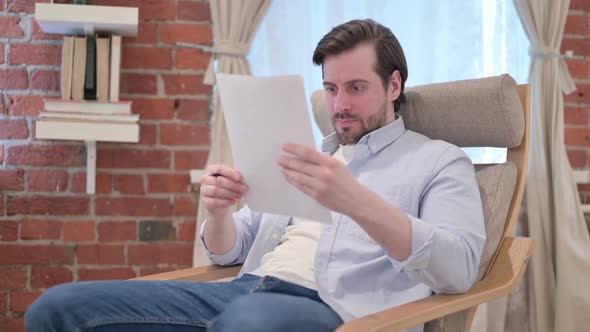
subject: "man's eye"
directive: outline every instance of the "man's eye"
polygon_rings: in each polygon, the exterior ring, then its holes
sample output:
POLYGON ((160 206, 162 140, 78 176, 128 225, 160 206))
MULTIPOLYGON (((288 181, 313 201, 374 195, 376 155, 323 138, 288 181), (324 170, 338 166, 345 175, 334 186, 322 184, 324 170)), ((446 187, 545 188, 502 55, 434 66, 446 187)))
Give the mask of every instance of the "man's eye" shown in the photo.
POLYGON ((364 90, 364 87, 359 85, 355 85, 352 87, 354 91, 358 92, 364 90))
POLYGON ((325 87, 325 91, 331 94, 335 93, 336 90, 335 87, 327 86, 325 87))

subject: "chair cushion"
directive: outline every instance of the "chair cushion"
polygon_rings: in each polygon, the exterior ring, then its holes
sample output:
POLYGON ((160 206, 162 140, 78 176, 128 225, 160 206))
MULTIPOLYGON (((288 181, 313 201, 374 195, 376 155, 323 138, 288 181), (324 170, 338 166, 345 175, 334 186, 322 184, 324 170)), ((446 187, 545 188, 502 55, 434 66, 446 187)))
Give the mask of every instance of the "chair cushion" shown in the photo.
POLYGON ((480 280, 487 269, 495 253, 502 238, 508 212, 516 184, 517 174, 517 167, 511 162, 507 162, 502 164, 487 166, 479 165, 476 175, 482 201, 486 234, 486 238, 479 269, 478 280, 480 280))
MULTIPOLYGON (((505 74, 499 76, 418 86, 406 89, 406 100, 399 111, 403 118, 407 128, 425 135, 433 139, 441 139, 461 147, 502 147, 509 148, 518 146, 522 139, 524 131, 524 115, 515 82, 511 76, 505 74)), ((325 137, 334 130, 326 108, 324 91, 315 91, 311 98, 315 120, 325 137)))

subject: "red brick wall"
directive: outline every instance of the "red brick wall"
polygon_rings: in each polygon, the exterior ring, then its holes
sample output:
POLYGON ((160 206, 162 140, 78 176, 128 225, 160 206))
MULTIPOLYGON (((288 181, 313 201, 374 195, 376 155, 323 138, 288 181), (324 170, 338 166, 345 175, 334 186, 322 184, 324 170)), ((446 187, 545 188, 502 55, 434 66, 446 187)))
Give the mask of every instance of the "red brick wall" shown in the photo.
POLYGON ((42 97, 59 95, 59 71, 61 52, 61 36, 43 34, 33 19, 34 0, 0 0, 0 331, 17 331, 23 328, 22 316, 28 305, 48 287, 62 282, 117 278, 122 279, 191 266, 197 199, 189 190, 189 169, 203 168, 209 147, 210 87, 201 83, 210 55, 198 49, 175 47, 178 41, 209 47, 213 42, 207 1, 164 0, 95 0, 95 4, 139 7, 140 24, 138 38, 123 38, 121 98, 133 100, 133 112, 141 115, 141 142, 137 144, 98 143, 96 195, 85 194, 86 149, 80 142, 35 140, 34 135, 35 116, 42 110, 42 97))
MULTIPOLYGON (((571 166, 575 169, 588 169, 590 165, 589 161, 590 143, 590 124, 589 120, 590 102, 590 68, 589 64, 590 54, 590 0, 571 0, 569 14, 566 23, 562 45, 562 53, 571 49, 578 58, 567 60, 570 72, 576 83, 577 91, 565 97, 564 119, 565 123, 565 141, 571 166)), ((590 204, 590 184, 579 184, 580 196, 582 203, 590 204)))

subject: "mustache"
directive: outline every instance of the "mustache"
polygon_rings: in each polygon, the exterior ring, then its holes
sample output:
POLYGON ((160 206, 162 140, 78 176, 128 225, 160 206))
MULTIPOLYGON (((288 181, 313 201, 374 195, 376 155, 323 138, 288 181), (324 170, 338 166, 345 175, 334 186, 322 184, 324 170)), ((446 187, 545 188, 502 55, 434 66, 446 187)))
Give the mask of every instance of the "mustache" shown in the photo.
POLYGON ((358 119, 355 115, 348 113, 342 112, 338 112, 334 114, 333 119, 336 120, 354 120, 358 119))

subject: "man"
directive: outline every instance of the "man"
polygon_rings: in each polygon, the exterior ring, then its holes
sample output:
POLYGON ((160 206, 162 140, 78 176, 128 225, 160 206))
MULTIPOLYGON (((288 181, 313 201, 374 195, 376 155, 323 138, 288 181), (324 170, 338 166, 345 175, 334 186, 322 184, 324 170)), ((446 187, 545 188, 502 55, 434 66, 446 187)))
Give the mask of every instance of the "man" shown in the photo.
POLYGON ((240 276, 230 283, 118 281, 66 284, 48 290, 26 313, 26 326, 28 331, 137 331, 331 331, 350 319, 429 296, 432 292, 457 293, 467 291, 475 281, 485 237, 481 203, 472 163, 459 148, 441 141, 435 141, 405 129, 403 119, 395 113, 403 101, 404 84, 407 78, 407 66, 401 46, 390 30, 371 20, 355 20, 333 28, 318 44, 313 56, 314 63, 322 66, 327 105, 336 131, 324 140, 323 153, 295 144, 285 144, 284 154, 277 162, 288 182, 332 211, 332 223, 326 224, 284 216, 264 214, 244 208, 234 214, 230 207, 249 190, 238 170, 222 165, 211 165, 201 180, 201 194, 209 216, 202 229, 201 236, 208 256, 214 263, 222 265, 243 264, 240 276))

